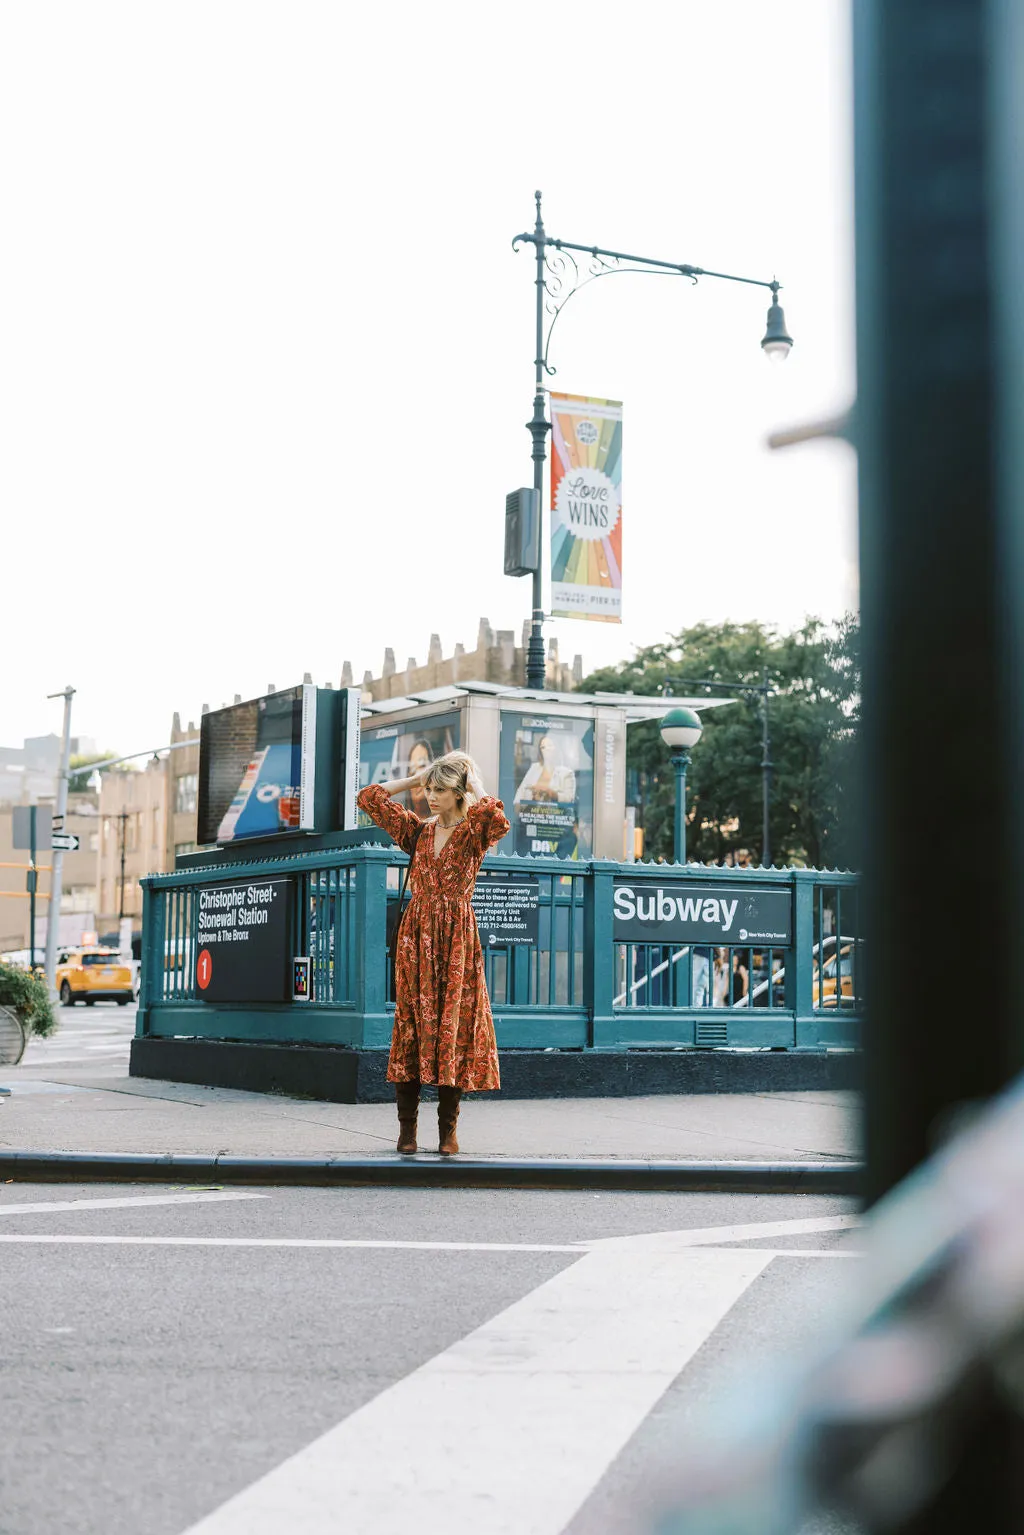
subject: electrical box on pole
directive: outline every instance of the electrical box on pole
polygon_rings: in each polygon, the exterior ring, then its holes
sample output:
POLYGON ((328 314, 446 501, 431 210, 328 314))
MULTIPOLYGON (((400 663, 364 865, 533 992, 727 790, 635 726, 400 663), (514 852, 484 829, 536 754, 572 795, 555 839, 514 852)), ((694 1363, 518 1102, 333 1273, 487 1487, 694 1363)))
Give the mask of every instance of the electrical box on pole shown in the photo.
POLYGON ((504 563, 504 574, 512 576, 520 576, 537 572, 540 564, 540 491, 530 488, 522 488, 508 494, 506 498, 504 563))

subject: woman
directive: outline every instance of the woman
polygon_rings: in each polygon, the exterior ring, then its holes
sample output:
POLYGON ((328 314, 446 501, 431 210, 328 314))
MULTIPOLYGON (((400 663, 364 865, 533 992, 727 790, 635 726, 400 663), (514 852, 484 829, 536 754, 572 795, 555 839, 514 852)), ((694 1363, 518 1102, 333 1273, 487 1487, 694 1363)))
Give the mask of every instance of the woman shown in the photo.
POLYGON ((410 779, 415 785, 410 794, 410 807, 421 820, 427 819, 430 814, 426 792, 421 781, 424 770, 431 764, 432 754, 429 743, 422 739, 415 740, 409 751, 408 767, 410 779))
POLYGON ((561 763, 558 743, 555 737, 544 734, 538 744, 538 760, 529 767, 514 796, 514 803, 547 801, 572 802, 576 796, 576 777, 573 769, 561 763))
POLYGON ((387 1079, 395 1084, 400 1132, 397 1149, 401 1154, 414 1154, 421 1082, 438 1085, 439 1152, 444 1156, 459 1152, 456 1128, 462 1092, 496 1090, 500 1085, 494 1026, 485 982, 483 956, 471 903, 478 871, 487 850, 510 830, 501 802, 484 794, 475 763, 466 753, 454 750, 411 778, 369 786, 359 793, 358 804, 404 851, 412 853, 409 881, 412 898, 399 928, 396 959, 396 1006, 387 1079), (419 784, 424 788, 432 816, 424 821, 391 798, 419 784))
POLYGON ((721 1007, 729 1005, 729 951, 727 947, 718 947, 714 949, 713 962, 712 985, 713 1007, 721 1007))

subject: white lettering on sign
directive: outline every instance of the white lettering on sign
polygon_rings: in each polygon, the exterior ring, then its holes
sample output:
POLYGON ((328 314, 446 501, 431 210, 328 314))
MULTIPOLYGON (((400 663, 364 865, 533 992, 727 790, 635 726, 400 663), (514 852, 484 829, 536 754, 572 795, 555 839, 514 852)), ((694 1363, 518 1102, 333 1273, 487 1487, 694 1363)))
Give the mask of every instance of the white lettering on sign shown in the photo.
POLYGON ((201 890, 199 896, 198 926, 204 943, 246 940, 250 934, 238 929, 267 925, 269 921, 269 906, 279 897, 280 887, 271 883, 224 889, 201 890))
POLYGON ((618 487, 603 471, 594 467, 580 466, 564 476, 561 480, 556 491, 554 512, 561 524, 569 528, 575 536, 588 540, 606 538, 614 529, 619 518, 620 498, 618 487))
POLYGON ((720 926, 723 933, 729 933, 739 904, 737 899, 691 896, 672 896, 661 887, 647 893, 635 890, 629 886, 616 886, 613 899, 615 915, 623 921, 635 920, 662 923, 678 919, 684 922, 700 922, 720 926))
POLYGON ((605 803, 610 804, 614 803, 615 763, 615 752, 617 737, 616 726, 608 724, 605 730, 604 757, 604 795, 605 803))

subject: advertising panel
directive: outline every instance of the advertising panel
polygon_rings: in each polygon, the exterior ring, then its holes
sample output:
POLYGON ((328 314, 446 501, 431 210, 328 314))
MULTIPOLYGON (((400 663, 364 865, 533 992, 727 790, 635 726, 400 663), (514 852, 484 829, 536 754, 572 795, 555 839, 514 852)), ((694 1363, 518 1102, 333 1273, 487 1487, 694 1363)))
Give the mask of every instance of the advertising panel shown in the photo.
POLYGON ((551 615, 616 623, 621 622, 622 544, 621 472, 622 402, 554 393, 550 395, 552 426, 551 507, 551 615))
POLYGON ((290 999, 291 962, 290 929, 294 899, 293 880, 253 878, 224 884, 201 886, 197 894, 195 985, 198 999, 211 1002, 280 1002, 290 999))
POLYGON ((501 711, 499 778, 500 793, 513 828, 498 850, 524 855, 587 859, 592 853, 594 791, 593 722, 583 719, 501 711))
POLYGON ((786 948, 792 944, 792 895, 788 889, 746 888, 738 882, 716 888, 697 881, 635 882, 616 878, 613 901, 613 936, 616 943, 684 943, 718 945, 767 944, 786 948))
MULTIPOLYGON (((411 776, 460 744, 460 713, 453 712, 409 723, 375 726, 362 730, 360 760, 360 787, 411 776)), ((395 796, 396 800, 424 819, 430 815, 425 792, 420 788, 395 796)), ((373 824, 365 814, 359 813, 360 826, 373 824)))
POLYGON ((316 728, 315 687, 301 686, 203 715, 201 727, 198 840, 201 845, 230 842, 311 828, 313 824, 313 772, 316 728))
POLYGON ((198 811, 198 842, 205 846, 307 832, 323 833, 354 828, 358 770, 360 697, 357 689, 336 690, 305 684, 203 715, 201 726, 198 811))

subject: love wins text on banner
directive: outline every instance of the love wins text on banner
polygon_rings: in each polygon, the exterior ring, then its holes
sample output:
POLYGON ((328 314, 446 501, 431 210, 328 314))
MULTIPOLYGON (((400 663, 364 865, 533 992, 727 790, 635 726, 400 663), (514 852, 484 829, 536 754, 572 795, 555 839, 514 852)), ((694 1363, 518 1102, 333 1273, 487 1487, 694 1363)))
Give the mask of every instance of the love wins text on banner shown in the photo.
POLYGON ((767 943, 785 948, 792 943, 792 901, 790 891, 761 888, 745 890, 738 884, 716 888, 694 882, 667 882, 662 884, 616 879, 613 902, 613 935, 615 942, 726 944, 767 943))
POLYGON ((622 553, 622 402, 552 392, 550 396, 552 435, 551 490, 551 616, 621 623, 622 553))

